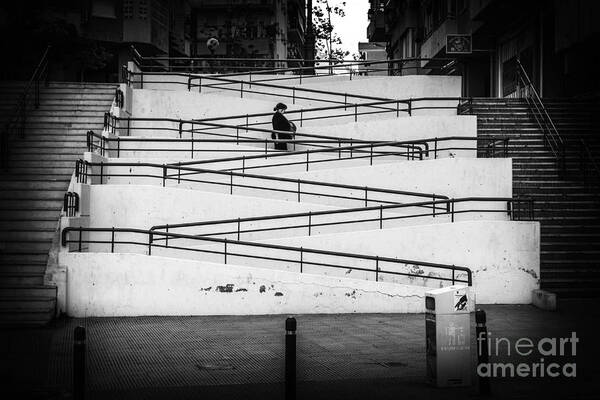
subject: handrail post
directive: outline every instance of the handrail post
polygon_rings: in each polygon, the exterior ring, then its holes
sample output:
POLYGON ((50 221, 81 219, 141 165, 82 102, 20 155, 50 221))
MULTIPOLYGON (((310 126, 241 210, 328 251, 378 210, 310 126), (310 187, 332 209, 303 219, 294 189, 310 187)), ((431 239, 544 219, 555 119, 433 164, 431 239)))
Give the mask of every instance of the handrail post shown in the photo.
POLYGON ((240 84, 240 98, 243 98, 243 81, 241 81, 240 84))
POLYGON ((182 130, 183 122, 180 118, 179 123, 178 129, 179 133, 179 138, 182 138, 182 130))
POLYGON ((300 187, 301 183, 299 178, 297 181, 297 201, 300 202, 300 195, 301 191, 300 187))
POLYGON ((378 282, 379 272, 379 256, 376 256, 376 277, 375 275, 376 279, 376 282, 378 282))
POLYGON ((165 164, 163 164, 163 171, 162 182, 162 186, 164 187, 166 186, 167 170, 167 165, 165 164))
POLYGON ((370 164, 372 167, 373 163, 373 143, 371 143, 370 150, 370 164))
POLYGON ((455 204, 455 200, 453 199, 451 199, 451 222, 454 222, 455 204))
POLYGON ((114 253, 115 239, 115 229, 116 228, 112 227, 111 232, 111 253, 114 253))
POLYGON ((240 229, 241 221, 240 217, 238 217, 237 224, 237 239, 239 242, 240 238, 240 229))
POLYGON ((359 106, 355 103, 354 107, 355 109, 354 117, 354 121, 357 122, 357 106, 359 106))
POLYGON ((397 101, 396 104, 396 116, 398 119, 399 115, 399 107, 400 101, 397 101))
POLYGON ((151 230, 148 235, 148 255, 151 255, 152 253, 153 234, 153 233, 151 230))
POLYGON ((300 250, 300 273, 304 272, 303 271, 303 248, 301 245, 300 250))
POLYGON ((411 97, 408 101, 408 115, 411 116, 412 116, 412 99, 411 97))
POLYGON ((297 327, 296 319, 292 317, 288 317, 285 322, 285 328, 286 332, 285 337, 285 369, 284 373, 285 379, 285 400, 296 400, 296 325, 297 327))
POLYGON ((308 236, 311 236, 311 229, 312 217, 312 213, 313 212, 309 211, 308 216, 308 236))
POLYGON ((310 153, 308 149, 306 152, 306 171, 310 170, 309 169, 309 155, 310 153))
POLYGON ((365 203, 365 207, 369 206, 368 205, 368 186, 365 186, 365 190, 364 188, 365 194, 365 198, 364 196, 365 203))
POLYGON ((233 193, 233 171, 230 171, 230 195, 234 194, 233 193))
POLYGON ((224 264, 227 264, 227 240, 225 237, 224 242, 224 264))
POLYGON ((382 216, 383 212, 383 205, 381 204, 380 203, 379 216, 380 229, 384 228, 383 227, 383 220, 382 216))
POLYGON ((78 400, 83 400, 85 397, 86 357, 86 332, 85 328, 81 326, 77 326, 74 331, 73 362, 73 399, 78 400))
POLYGON ((438 139, 436 136, 434 139, 434 159, 437 159, 437 151, 438 143, 438 139))
POLYGON ((432 206, 433 204, 432 211, 432 217, 435 218, 436 214, 436 198, 434 193, 432 196, 432 206))

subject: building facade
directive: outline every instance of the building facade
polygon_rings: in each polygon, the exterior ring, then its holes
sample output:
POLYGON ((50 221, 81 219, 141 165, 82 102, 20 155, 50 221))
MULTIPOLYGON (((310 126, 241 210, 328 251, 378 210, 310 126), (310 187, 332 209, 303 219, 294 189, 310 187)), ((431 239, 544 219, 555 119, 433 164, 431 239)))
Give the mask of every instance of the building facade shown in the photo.
POLYGON ((209 56, 214 55, 206 45, 207 39, 214 38, 219 40, 219 47, 213 50, 215 56, 240 58, 268 58, 272 59, 303 58, 306 20, 306 5, 304 0, 191 0, 193 11, 192 19, 193 23, 193 41, 191 49, 191 56, 209 56))
POLYGON ((518 59, 541 94, 546 97, 595 95, 600 91, 599 80, 592 78, 600 65, 594 58, 591 49, 595 48, 600 38, 600 27, 594 23, 600 16, 600 2, 588 0, 524 1, 502 0, 392 0, 386 1, 370 0, 368 41, 386 40, 388 59, 398 59, 416 57, 427 59, 420 62, 420 67, 425 68, 434 64, 437 60, 451 57, 457 59, 450 71, 463 76, 463 94, 471 96, 511 97, 517 94, 516 71, 518 59), (463 54, 448 54, 446 46, 447 35, 458 35, 469 41, 471 49, 463 54))
POLYGON ((272 59, 303 58, 305 50, 306 8, 305 0, 91 0, 81 1, 69 0, 52 4, 27 1, 0 5, 0 30, 4 37, 16 37, 15 41, 7 41, 0 46, 4 54, 11 54, 15 63, 0 67, 0 79, 27 79, 48 44, 53 44, 54 53, 52 79, 83 81, 119 81, 119 68, 131 58, 130 48, 133 44, 142 56, 267 58, 272 59), (211 38, 216 38, 220 45, 211 51, 205 43, 211 38))

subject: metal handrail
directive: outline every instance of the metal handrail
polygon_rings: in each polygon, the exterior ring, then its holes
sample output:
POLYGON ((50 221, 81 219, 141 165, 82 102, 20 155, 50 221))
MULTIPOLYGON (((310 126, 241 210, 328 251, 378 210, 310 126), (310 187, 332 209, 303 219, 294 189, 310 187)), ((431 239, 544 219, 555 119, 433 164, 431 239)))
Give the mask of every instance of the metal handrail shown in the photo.
MULTIPOLYGON (((118 117, 106 112, 104 120, 104 130, 114 133, 121 130, 126 130, 126 136, 130 136, 131 130, 151 129, 146 127, 132 127, 130 122, 167 122, 177 124, 177 128, 161 127, 152 127, 152 129, 175 131, 179 133, 179 138, 185 132, 209 134, 206 130, 217 128, 236 129, 236 135, 212 134, 216 136, 223 136, 241 138, 239 134, 239 129, 256 132, 269 134, 274 133, 291 133, 288 131, 282 131, 251 126, 258 124, 238 125, 234 125, 210 122, 214 120, 219 120, 219 118, 197 119, 184 119, 153 117, 118 117), (126 122, 128 126, 122 127, 116 125, 122 121, 126 122), (203 129, 199 129, 195 126, 206 126, 209 128, 203 129), (185 125, 191 125, 189 129, 184 128, 185 125)), ((319 134, 312 134, 304 132, 293 132, 294 136, 304 137, 316 139, 324 139, 336 141, 340 139, 346 139, 356 141, 362 141, 359 139, 355 139, 319 134)), ((324 109, 330 109, 330 107, 299 110, 306 112, 321 111, 324 109)), ((235 117, 222 117, 226 119, 236 118, 235 117)), ((259 117, 264 114, 255 114, 259 117)), ((255 115, 247 115, 247 117, 252 117, 255 115)), ((341 116, 348 116, 347 113, 341 116)), ((270 116, 273 114, 265 114, 270 116)), ((272 124, 269 120, 268 124, 272 124)), ((301 119, 300 124, 303 124, 301 119)))
MULTIPOLYGON (((245 149, 244 152, 253 152, 261 155, 260 159, 272 154, 278 154, 283 156, 293 154, 312 154, 316 150, 323 150, 337 154, 340 160, 343 154, 349 153, 350 157, 343 158, 358 158, 352 155, 362 155, 370 157, 375 157, 396 155, 410 159, 423 159, 423 153, 428 151, 428 143, 400 144, 393 142, 369 142, 361 140, 345 139, 331 140, 323 139, 314 140, 239 138, 222 139, 170 138, 103 136, 88 130, 87 135, 87 151, 99 151, 100 155, 112 158, 120 158, 122 152, 143 152, 147 151, 158 152, 185 152, 190 153, 190 157, 203 152, 239 152, 239 149, 223 149, 219 147, 201 147, 196 145, 219 144, 251 145, 255 150, 245 149), (129 143, 190 143, 189 148, 177 148, 173 149, 168 147, 140 148, 128 148, 123 146, 129 143), (285 152, 269 147, 269 144, 285 143, 292 145, 292 150, 285 152), (382 147, 391 147, 403 149, 403 151, 393 150, 395 151, 378 150, 382 147), (295 149, 298 145, 314 147, 314 149, 300 150, 295 149), (117 143, 112 148, 109 143, 117 143), (94 143, 96 138, 99 143, 94 143)), ((239 157, 250 157, 245 155, 239 157)))
MULTIPOLYGON (((384 102, 381 104, 389 104, 404 103, 408 105, 408 114, 411 115, 411 102, 423 100, 459 100, 463 98, 459 97, 428 97, 405 99, 394 99, 361 95, 349 93, 342 93, 331 91, 304 88, 292 86, 269 84, 258 82, 248 82, 243 80, 239 80, 217 77, 213 75, 207 76, 187 73, 165 73, 170 76, 179 76, 188 77, 187 82, 171 81, 173 82, 159 81, 162 83, 185 84, 190 92, 192 87, 199 87, 201 92, 202 84, 201 79, 214 80, 228 84, 240 84, 240 89, 219 87, 224 90, 239 91, 242 98, 244 93, 263 94, 261 95, 291 98, 294 105, 296 99, 301 99, 328 103, 339 104, 344 108, 356 106, 374 106, 374 103, 348 103, 348 98, 354 98, 366 100, 374 100, 384 102), (302 92, 332 96, 336 96, 344 99, 344 101, 338 100, 318 99, 320 98, 296 96, 296 92, 302 92), (279 93, 260 92, 249 89, 253 86, 259 86, 272 88, 282 90, 291 91, 292 95, 287 95, 279 93), (196 79, 200 80, 199 85, 193 85, 191 82, 196 79), (247 89, 243 88, 246 83, 247 89)), ((148 75, 148 73, 140 72, 129 72, 133 75, 148 75)), ((140 83, 143 89, 143 80, 140 83)), ((434 107, 425 107, 428 108, 436 108, 434 107)))
MULTIPOLYGON (((460 102, 461 98, 455 97, 421 97, 416 98, 336 106, 320 107, 288 111, 288 115, 299 114, 299 119, 289 119, 293 122, 297 122, 302 127, 304 121, 317 120, 354 116, 355 123, 358 119, 358 115, 362 115, 386 112, 395 112, 398 118, 401 111, 412 115, 412 110, 429 109, 454 109, 458 107, 436 106, 414 107, 413 103, 423 101, 455 101, 460 102), (304 114, 308 113, 335 110, 349 109, 354 108, 354 112, 305 118, 304 114), (358 112, 358 107, 380 106, 382 105, 396 105, 392 108, 380 107, 381 111, 358 112), (400 104, 407 104, 407 109, 400 108, 400 104)), ((202 129, 193 129, 197 125, 203 125, 207 126, 206 130, 216 128, 236 129, 236 136, 239 136, 239 129, 266 133, 281 132, 270 129, 255 128, 256 125, 272 124, 270 120, 262 122, 250 123, 250 118, 265 117, 271 117, 273 113, 259 113, 197 119, 153 118, 146 117, 142 118, 135 118, 129 117, 123 118, 105 113, 104 128, 114 133, 117 130, 125 130, 128 136, 133 129, 149 129, 140 127, 131 128, 131 122, 139 121, 158 122, 168 122, 179 124, 177 130, 181 136, 182 132, 200 132, 202 129), (232 119, 245 119, 247 123, 240 125, 219 124, 214 121, 224 121, 232 119), (128 126, 122 127, 116 125, 121 121, 126 121, 128 126), (192 125, 191 129, 183 130, 183 124, 192 125)), ((331 139, 337 139, 337 137, 296 132, 295 136, 331 139)), ((176 130, 169 128, 154 128, 166 130, 176 130)))
MULTIPOLYGON (((267 154, 269 155, 242 156, 212 160, 197 160, 168 164, 171 165, 178 165, 185 166, 236 161, 247 161, 253 159, 275 158, 310 153, 310 154, 324 152, 337 152, 340 150, 358 150, 373 147, 393 145, 400 146, 423 146, 424 150, 416 149, 427 158, 430 152, 434 152, 434 158, 437 158, 437 153, 441 151, 450 150, 465 150, 465 148, 456 148, 450 147, 440 148, 437 143, 451 141, 472 141, 485 140, 494 143, 501 141, 505 150, 507 146, 508 138, 487 137, 485 138, 465 136, 449 136, 447 137, 437 137, 404 141, 384 142, 377 142, 367 143, 361 142, 357 145, 343 147, 339 148, 319 149, 302 151, 267 154), (433 145, 428 144, 433 142, 433 145)), ((423 156, 413 158, 422 160, 423 156)), ((261 165, 260 169, 267 166, 261 165)), ((471 150, 467 147, 466 150, 471 150)))
POLYGON ((48 45, 34 71, 9 118, 5 124, 4 129, 0 137, 0 165, 7 169, 10 149, 10 133, 14 125, 20 124, 19 129, 20 136, 24 138, 25 132, 25 124, 27 117, 27 110, 30 99, 30 91, 35 84, 34 103, 36 110, 39 106, 40 82, 46 73, 48 65, 49 55, 52 46, 48 45))
POLYGON ((430 279, 455 283, 460 282, 472 286, 472 273, 469 268, 459 266, 368 255, 330 251, 317 249, 270 244, 196 236, 130 228, 100 228, 66 227, 61 231, 61 243, 64 248, 71 243, 77 243, 79 252, 83 251, 83 244, 98 243, 111 245, 111 253, 114 253, 115 245, 121 243, 148 247, 148 255, 152 255, 152 248, 169 248, 173 249, 223 255, 225 264, 227 264, 227 257, 231 256, 299 264, 301 274, 305 265, 312 265, 331 268, 371 272, 375 273, 375 280, 379 281, 379 274, 385 274, 423 278, 423 275, 407 272, 401 272, 384 270, 379 267, 379 263, 414 265, 452 272, 452 278, 446 278, 439 276, 426 276, 430 279), (201 242, 223 245, 223 250, 184 247, 153 243, 155 236, 168 236, 172 238, 193 240, 201 242), (226 250, 228 246, 289 251, 296 253, 299 257, 295 258, 268 257, 260 251, 261 255, 236 253, 226 250), (321 256, 329 256, 349 258, 353 260, 352 265, 343 265, 319 262, 312 262, 305 259, 306 254, 315 254, 321 256), (144 242, 129 240, 122 242, 116 241, 115 234, 122 232, 146 235, 148 239, 144 242), (87 239, 83 239, 83 232, 100 232, 111 233, 111 241, 94 241, 87 239), (356 260, 371 261, 375 262, 375 268, 356 267, 356 260), (78 238, 74 240, 69 239, 69 232, 79 232, 78 238), (456 272, 461 272, 467 275, 466 279, 462 279, 456 276, 456 272))
POLYGON ((583 173, 583 177, 584 183, 588 183, 588 179, 587 175, 588 165, 591 165, 591 169, 595 172, 596 178, 600 177, 600 168, 596 162, 595 157, 593 156, 591 151, 584 139, 580 139, 581 153, 582 154, 581 159, 581 168, 583 173))
POLYGON ((179 183, 183 181, 204 183, 230 187, 230 194, 233 194, 233 187, 238 187, 287 193, 297 195, 299 203, 301 195, 314 195, 339 199, 357 200, 366 204, 370 202, 398 204, 395 202, 375 199, 372 195, 377 193, 404 196, 409 196, 436 199, 448 199, 447 196, 437 194, 408 191, 334 183, 330 183, 301 179, 296 179, 283 177, 242 173, 231 171, 223 171, 174 165, 151 163, 139 163, 91 162, 80 159, 76 161, 75 176, 78 183, 87 183, 89 177, 100 177, 100 184, 104 184, 104 179, 113 176, 123 176, 123 174, 111 174, 104 170, 109 167, 146 167, 159 169, 162 175, 133 175, 149 178, 161 179, 164 187, 167 180, 175 180, 179 183), (291 183, 297 190, 268 187, 263 185, 233 184, 233 177, 248 179, 254 179, 265 182, 278 182, 291 183), (345 196, 323 192, 308 192, 300 190, 302 186, 314 186, 322 188, 348 189, 352 192, 359 193, 360 197, 345 196), (229 178, 229 182, 192 180, 186 177, 197 174, 212 175, 229 178), (90 167, 101 167, 101 174, 89 173, 90 167), (169 170, 176 170, 175 174, 169 174, 169 170))
MULTIPOLYGON (((279 63, 296 63, 301 64, 308 63, 309 65, 300 67, 282 68, 275 68, 264 70, 265 73, 282 72, 293 72, 306 70, 313 71, 321 69, 330 72, 336 68, 343 67, 368 66, 382 64, 393 65, 393 64, 428 61, 434 61, 447 63, 439 67, 442 68, 448 63, 457 61, 455 58, 434 58, 412 57, 387 60, 326 60, 286 59, 252 58, 218 57, 176 57, 160 56, 146 57, 141 55, 132 44, 133 60, 140 69, 147 67, 167 68, 171 69, 175 67, 188 68, 192 66, 168 65, 161 64, 155 65, 145 65, 141 63, 144 61, 188 61, 190 64, 196 62, 221 62, 225 61, 232 62, 262 63, 266 62, 279 63), (325 65, 313 65, 319 63, 328 63, 325 65)), ((430 65, 429 67, 421 67, 424 69, 435 69, 430 65)))
POLYGON ((534 116, 538 125, 543 132, 545 142, 550 148, 556 158, 560 160, 561 164, 564 165, 565 147, 565 143, 552 120, 537 91, 521 63, 519 59, 517 59, 518 73, 517 72, 518 77, 523 83, 533 94, 533 96, 529 95, 525 98, 531 99, 535 108, 534 116))
MULTIPOLYGON (((559 133, 556 127, 534 85, 526 72, 519 59, 517 59, 518 71, 518 76, 528 91, 525 97, 530 105, 535 109, 533 114, 537 124, 544 134, 544 141, 558 160, 562 168, 566 170, 566 149, 569 145, 559 133), (529 92, 533 93, 533 97, 529 92)), ((579 139, 581 167, 584 182, 587 182, 587 173, 588 159, 592 168, 598 178, 600 175, 600 169, 596 163, 589 147, 584 139, 579 139)))
MULTIPOLYGON (((209 236, 235 234, 239 241, 241 233, 247 233, 273 231, 279 231, 289 229, 308 228, 308 236, 311 236, 311 230, 318 227, 369 222, 379 222, 379 229, 383 229, 383 221, 423 217, 440 217, 449 214, 453 223, 455 219, 455 215, 469 213, 505 213, 513 220, 533 220, 533 200, 529 198, 481 197, 470 197, 450 199, 445 196, 445 200, 435 200, 435 197, 442 197, 434 195, 430 201, 372 206, 334 210, 317 211, 231 219, 173 224, 164 224, 152 226, 149 230, 164 230, 168 233, 174 229, 196 227, 236 224, 237 229, 233 231, 202 233, 194 236, 209 236), (321 216, 343 215, 369 212, 374 211, 379 213, 379 217, 355 220, 347 219, 339 221, 314 223, 313 218, 321 216), (459 203, 467 203, 469 202, 481 203, 500 202, 506 204, 506 209, 476 209, 456 210, 455 205, 459 203), (399 211, 415 207, 432 209, 427 213, 405 214, 384 217, 382 212, 387 210, 399 211), (267 228, 241 229, 242 222, 279 221, 276 227, 267 228), (283 225, 283 220, 291 220, 299 218, 307 218, 308 224, 283 225), (516 213, 517 205, 527 204, 526 216, 516 213), (438 209, 445 210, 440 212, 438 209)), ((168 235, 165 240, 169 240, 168 235)))

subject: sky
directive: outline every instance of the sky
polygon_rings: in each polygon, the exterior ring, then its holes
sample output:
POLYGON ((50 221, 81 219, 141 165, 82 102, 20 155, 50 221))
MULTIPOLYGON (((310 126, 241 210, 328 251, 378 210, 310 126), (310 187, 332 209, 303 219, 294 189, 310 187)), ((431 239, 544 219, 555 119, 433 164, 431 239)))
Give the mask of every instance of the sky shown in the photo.
MULTIPOLYGON (((369 8, 369 4, 368 0, 346 0, 346 5, 344 9, 347 14, 342 18, 332 18, 332 23, 334 27, 334 32, 336 32, 342 40, 342 48, 350 52, 350 56, 346 59, 352 59, 351 55, 358 52, 358 42, 367 42, 366 32, 368 24, 367 12, 369 8)), ((330 0, 330 6, 341 5, 343 0, 330 0)))

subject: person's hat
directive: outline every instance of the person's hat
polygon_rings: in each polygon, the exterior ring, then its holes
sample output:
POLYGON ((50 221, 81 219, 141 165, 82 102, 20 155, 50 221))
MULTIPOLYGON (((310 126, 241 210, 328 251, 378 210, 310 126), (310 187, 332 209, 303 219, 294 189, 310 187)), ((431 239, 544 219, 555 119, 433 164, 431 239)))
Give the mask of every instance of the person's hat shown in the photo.
POLYGON ((286 110, 287 108, 287 106, 286 105, 282 103, 278 103, 273 110, 276 111, 281 109, 282 110, 286 110))

